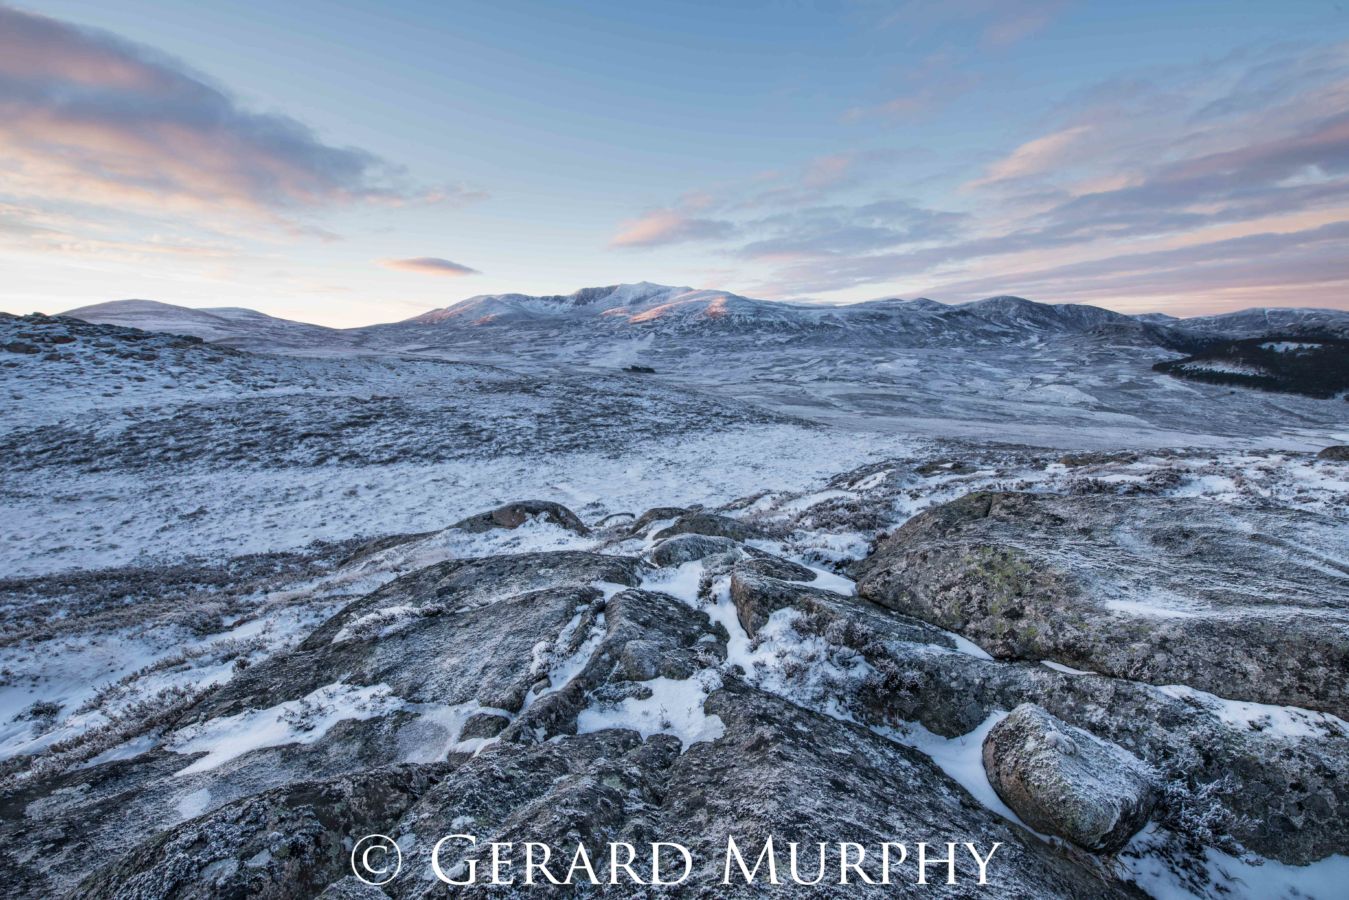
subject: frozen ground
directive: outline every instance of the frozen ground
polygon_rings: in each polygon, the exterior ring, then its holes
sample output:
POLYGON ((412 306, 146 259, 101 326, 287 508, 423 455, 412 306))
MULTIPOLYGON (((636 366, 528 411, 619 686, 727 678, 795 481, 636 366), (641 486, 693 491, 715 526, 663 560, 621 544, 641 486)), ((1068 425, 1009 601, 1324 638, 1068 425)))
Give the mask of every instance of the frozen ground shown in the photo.
MULTIPOLYGON (((1145 370, 1156 349, 1082 342, 958 350, 866 350, 830 357, 799 348, 686 346, 661 352, 623 344, 558 368, 555 349, 482 363, 402 356, 267 356, 70 322, 0 320, 0 344, 27 343, 38 350, 0 352, 0 521, 0 774, 23 783, 159 751, 185 755, 176 774, 203 777, 251 755, 319 742, 349 724, 400 714, 441 722, 437 743, 405 749, 400 759, 419 762, 485 746, 492 739, 459 739, 468 716, 496 708, 478 701, 431 710, 336 676, 300 696, 169 729, 178 714, 247 671, 291 650, 345 605, 396 578, 448 560, 545 550, 648 554, 671 514, 631 537, 620 528, 652 506, 702 506, 767 528, 747 545, 814 569, 813 586, 847 597, 854 589, 842 571, 915 513, 980 489, 1201 501, 1227 510, 1302 510, 1323 530, 1314 548, 1284 534, 1288 557, 1336 584, 1348 577, 1349 465, 1314 459, 1314 449, 1349 440, 1348 403, 1248 394, 1174 381, 1145 370), (516 530, 470 533, 449 527, 469 515, 524 497, 562 502, 596 531, 583 536, 538 519, 516 530), (614 372, 631 360, 655 365, 656 377, 614 372)), ((1017 821, 988 784, 974 750, 998 713, 958 737, 941 737, 917 722, 879 727, 840 699, 873 674, 858 655, 841 654, 784 608, 752 639, 738 620, 726 577, 695 562, 646 574, 640 585, 700 610, 727 632, 726 655, 756 688, 921 752, 989 811, 1017 821)), ((1240 858, 1211 847, 1198 869, 1177 870, 1169 854, 1175 838, 1154 828, 1138 838, 1122 859, 1131 879, 1158 896, 1320 897, 1343 876, 1345 856, 1333 854, 1307 868, 1240 858)), ((589 703, 575 719, 581 734, 618 726, 677 736, 684 747, 721 738, 726 725, 702 706, 722 677, 710 668, 688 678, 652 678, 649 694, 589 703)), ((1291 742, 1349 737, 1343 722, 1327 713, 1218 697, 1178 684, 1155 689, 1237 732, 1260 731, 1291 742)), ((565 689, 592 659, 605 623, 576 611, 570 652, 536 660, 548 683, 521 708, 565 689)), ((416 611, 396 605, 348 626, 334 642, 389 636, 416 624, 416 611)), ((183 820, 208 812, 222 801, 196 786, 173 801, 183 820)), ((1117 613, 1143 616, 1183 615, 1177 603, 1125 597, 1117 613)), ((970 639, 948 634, 952 653, 992 662, 970 639)), ((1042 669, 1068 678, 1083 674, 1052 659, 1042 669)), ((621 586, 597 584, 606 600, 621 586)))

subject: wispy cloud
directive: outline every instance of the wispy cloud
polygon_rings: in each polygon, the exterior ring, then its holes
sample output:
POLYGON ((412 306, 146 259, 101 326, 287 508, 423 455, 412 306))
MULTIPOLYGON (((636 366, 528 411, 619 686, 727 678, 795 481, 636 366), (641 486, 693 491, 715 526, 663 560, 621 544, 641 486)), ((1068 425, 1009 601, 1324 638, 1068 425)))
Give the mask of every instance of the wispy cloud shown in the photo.
POLYGON ((245 109, 227 90, 169 57, 111 34, 0 5, 0 164, 7 172, 0 190, 10 202, 54 211, 64 204, 95 210, 106 219, 133 213, 167 219, 207 210, 218 227, 231 214, 292 231, 319 231, 303 217, 319 209, 351 203, 397 204, 418 200, 461 202, 476 196, 458 188, 418 188, 398 167, 365 150, 331 143, 291 116, 245 109))
POLYGON ((981 77, 971 69, 967 55, 950 49, 944 49, 926 55, 902 70, 895 85, 882 101, 850 107, 842 116, 843 121, 849 123, 875 119, 891 121, 913 119, 934 111, 976 88, 981 82, 981 77))
MULTIPOLYGON (((884 283, 954 299, 1014 291, 1048 299, 1192 297, 1207 290, 1234 297, 1291 299, 1298 289, 1321 303, 1346 304, 1344 288, 1349 282, 1349 234, 1339 227, 1349 220, 1349 45, 1285 46, 1244 49, 1222 60, 1132 75, 1098 85, 1064 101, 1047 125, 965 179, 947 210, 890 198, 840 197, 839 202, 798 201, 769 216, 743 209, 726 216, 730 229, 716 248, 725 257, 752 260, 769 268, 754 290, 780 295, 822 294, 884 283)), ((799 181, 781 197, 801 196, 799 181)))
POLYGON ((907 35, 911 43, 925 43, 957 33, 961 35, 972 33, 982 45, 991 47, 1006 46, 1024 40, 1050 25, 1069 5, 1068 0, 946 0, 936 3, 925 0, 904 0, 882 18, 881 25, 907 35))
POLYGON ((826 257, 843 257, 903 245, 952 238, 966 218, 963 214, 942 212, 924 208, 902 200, 884 200, 856 206, 842 204, 807 208, 751 221, 745 225, 744 231, 762 236, 745 244, 734 251, 740 257, 751 259, 799 260, 826 257))
MULTIPOLYGON (((649 210, 636 218, 624 221, 609 242, 612 248, 649 248, 694 242, 715 243, 739 240, 752 241, 770 231, 782 240, 795 240, 805 230, 837 230, 845 225, 825 221, 838 210, 812 207, 838 194, 858 187, 895 168, 904 159, 915 152, 892 149, 876 149, 821 155, 787 171, 766 171, 746 183, 721 185, 687 193, 668 207, 649 210)), ((883 211, 880 206, 859 214, 859 218, 874 218, 883 211)))
POLYGON ((706 241, 728 237, 735 229, 728 221, 694 217, 678 209, 659 209, 650 211, 637 218, 624 222, 610 242, 611 247, 622 248, 657 247, 693 241, 706 241))
POLYGON ((436 257, 417 257, 415 258, 393 259, 382 260, 380 264, 386 268, 402 271, 433 275, 445 277, 459 277, 482 274, 477 270, 444 258, 436 257))
POLYGON ((969 187, 981 187, 1008 181, 1032 178, 1063 169, 1081 158, 1089 146, 1092 127, 1088 125, 1076 125, 1031 140, 1018 147, 1009 155, 990 166, 983 177, 971 183, 969 187))

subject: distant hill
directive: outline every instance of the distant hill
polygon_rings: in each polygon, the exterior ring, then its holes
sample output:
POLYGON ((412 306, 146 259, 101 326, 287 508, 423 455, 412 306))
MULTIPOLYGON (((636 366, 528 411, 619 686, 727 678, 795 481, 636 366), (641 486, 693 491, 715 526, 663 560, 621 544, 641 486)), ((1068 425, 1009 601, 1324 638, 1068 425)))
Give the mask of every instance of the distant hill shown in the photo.
POLYGON ((231 307, 196 309, 149 300, 129 299, 86 306, 66 311, 63 315, 96 324, 116 325, 157 332, 195 336, 208 342, 243 349, 285 352, 319 351, 349 349, 354 344, 342 330, 274 317, 250 309, 231 307))
POLYGON ((1088 305, 1042 303, 1014 296, 999 296, 962 304, 946 304, 930 299, 887 299, 848 305, 790 303, 755 299, 721 291, 640 282, 583 289, 570 294, 537 296, 509 293, 477 296, 397 322, 352 329, 336 329, 290 321, 238 308, 191 309, 147 300, 116 301, 67 311, 67 315, 87 321, 198 336, 210 342, 252 350, 297 353, 368 351, 510 353, 516 346, 591 348, 616 339, 678 343, 694 337, 714 344, 889 348, 894 347, 996 347, 1038 344, 1051 339, 1085 337, 1112 344, 1161 347, 1191 354, 1226 340, 1273 335, 1319 335, 1349 338, 1349 312, 1312 309, 1261 309, 1186 319, 1157 314, 1131 316, 1088 305))

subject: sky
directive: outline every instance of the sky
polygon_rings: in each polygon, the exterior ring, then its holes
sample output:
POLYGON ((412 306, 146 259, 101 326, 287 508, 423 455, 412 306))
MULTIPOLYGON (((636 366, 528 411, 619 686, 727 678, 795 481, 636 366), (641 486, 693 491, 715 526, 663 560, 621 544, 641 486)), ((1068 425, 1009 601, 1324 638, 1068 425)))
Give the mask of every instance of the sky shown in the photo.
POLYGON ((11 5, 0 6, 0 310, 53 312, 113 299, 144 298, 194 307, 238 306, 335 327, 394 321, 482 293, 563 294, 584 286, 646 281, 726 290, 766 299, 845 303, 898 295, 961 302, 999 294, 1187 316, 1265 305, 1349 308, 1349 0, 1132 0, 980 0, 574 1, 414 2, 69 0, 11 5))

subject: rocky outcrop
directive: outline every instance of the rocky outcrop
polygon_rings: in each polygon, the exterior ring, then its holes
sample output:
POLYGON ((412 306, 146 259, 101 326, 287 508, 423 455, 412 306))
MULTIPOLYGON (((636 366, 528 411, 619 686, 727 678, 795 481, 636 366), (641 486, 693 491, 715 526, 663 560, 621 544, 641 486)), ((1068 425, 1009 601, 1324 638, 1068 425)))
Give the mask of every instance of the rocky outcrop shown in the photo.
POLYGON ((1067 496, 979 492, 919 514, 882 542, 856 569, 860 596, 967 636, 997 658, 1054 661, 1085 670, 1159 684, 1183 684, 1234 699, 1299 706, 1349 717, 1349 611, 1340 600, 1348 567, 1342 530, 1316 514, 1280 509, 1245 509, 1196 498, 1067 496))
POLYGON ((538 500, 526 500, 509 503, 490 511, 461 520, 453 527, 470 532, 483 532, 496 528, 515 529, 532 519, 539 519, 583 536, 589 534, 589 529, 569 508, 553 502, 538 500))
POLYGON ((349 775, 321 782, 305 782, 241 800, 161 833, 81 884, 79 896, 94 898, 276 897, 312 896, 350 873, 350 851, 343 839, 379 831, 406 809, 445 773, 446 766, 402 766, 349 775))
POLYGON ((740 520, 717 514, 700 512, 692 512, 680 516, 675 522, 655 534, 655 539, 660 540, 682 534, 695 534, 728 538, 737 541, 742 541, 766 536, 761 529, 740 520))
POLYGON ((745 622, 756 608, 793 610, 795 633, 825 644, 828 657, 788 665, 803 692, 809 691, 822 662, 863 659, 868 674, 853 683, 831 688, 823 701, 841 704, 853 719, 880 727, 901 728, 912 721, 943 737, 957 738, 972 732, 991 717, 1024 704, 1035 704, 1066 723, 1128 750, 1160 773, 1168 791, 1158 818, 1175 819, 1177 828, 1197 808, 1206 808, 1205 816, 1222 821, 1227 834, 1251 851, 1295 865, 1349 851, 1349 836, 1342 823, 1349 810, 1349 783, 1337 773, 1349 769, 1349 730, 1331 716, 1301 713, 1303 735, 1288 735, 1263 723, 1224 720, 1204 698, 1171 694, 1137 682, 1088 673, 1073 674, 1035 663, 1001 662, 957 648, 951 637, 933 626, 869 602, 779 581, 740 578, 733 598, 745 622))
POLYGON ((1104 853, 1118 852, 1147 822, 1156 803, 1156 789, 1140 763, 1130 758, 1122 748, 1110 746, 1085 731, 1067 725, 1036 706, 1025 704, 1017 707, 990 731, 983 742, 982 758, 989 780, 1001 799, 1033 829, 1067 839, 1088 850, 1104 853))
MULTIPOLYGON (((862 568, 864 597, 813 569, 722 536, 689 531, 661 540, 642 557, 568 551, 453 559, 411 571, 348 603, 289 649, 239 668, 223 685, 151 720, 133 746, 59 771, 39 766, 0 797, 0 868, 21 873, 7 885, 16 896, 284 896, 423 897, 440 886, 427 878, 430 847, 442 835, 465 831, 485 841, 576 843, 681 841, 701 864, 681 896, 751 896, 752 888, 719 884, 725 841, 907 843, 1002 845, 993 867, 1003 896, 1092 898, 1133 895, 1108 872, 1021 829, 939 753, 920 753, 915 735, 979 751, 996 794, 1030 827, 1102 854, 1114 853, 1147 818, 1176 833, 1203 819, 1198 847, 1221 840, 1293 865, 1349 852, 1349 734, 1329 715, 1292 711, 1298 729, 1235 720, 1216 698, 1126 678, 1045 667, 1016 634, 981 624, 997 617, 976 602, 1028 608, 1014 624, 1049 619, 1084 652, 1106 652, 1087 626, 1108 627, 1123 612, 1091 598, 1093 584, 1124 584, 1132 564, 1176 595, 1195 584, 1164 570, 1173 553, 1187 554, 1181 570, 1226 562, 1234 545, 1214 512, 1116 500, 979 494, 930 510, 884 541, 862 568), (406 856, 404 875, 378 891, 347 877, 350 840, 373 831, 398 836, 406 856), (255 735, 274 727, 282 737, 233 750, 193 737, 255 735), (969 567, 970 559, 1032 559, 1027 565, 969 567), (996 660, 943 628, 962 632, 999 656, 996 660)), ((1193 594, 1241 619, 1250 608, 1221 598, 1232 580, 1204 571, 1216 594, 1193 594)), ((1286 596, 1308 598, 1325 575, 1287 569, 1286 596)), ((936 896, 969 896, 975 861, 961 855, 958 886, 930 885, 936 896)), ((811 896, 890 896, 897 888, 852 883, 811 896)), ((330 553, 359 568, 399 541, 330 553)), ((1290 526, 1276 536, 1306 553, 1308 534, 1290 526)), ((1300 522, 1254 513, 1242 522, 1300 522)), ((1160 636, 1139 626, 1136 643, 1160 636)), ((617 545, 642 553, 645 541, 617 545)))
MULTIPOLYGON (((569 847, 579 840, 594 848, 616 840, 640 846, 676 835, 691 851, 697 867, 678 897, 762 897, 765 885, 720 884, 728 837, 757 851, 770 834, 782 847, 794 840, 814 849, 818 842, 854 841, 876 848, 883 841, 907 835, 909 859, 892 870, 892 885, 837 884, 837 844, 830 849, 833 880, 809 893, 812 897, 891 897, 901 881, 911 887, 916 879, 913 843, 929 836, 943 857, 947 848, 938 835, 959 834, 984 852, 999 841, 995 867, 1003 884, 1017 885, 1010 897, 1099 898, 1129 896, 974 803, 924 756, 856 726, 818 715, 733 680, 707 698, 706 713, 720 717, 726 731, 718 740, 685 746, 667 734, 643 739, 634 731, 613 729, 530 746, 497 744, 453 771, 405 814, 393 831, 409 836, 406 868, 415 875, 428 870, 431 846, 440 835, 463 829, 476 836, 479 843, 541 841, 569 847)), ((946 866, 940 862, 928 868, 935 896, 968 896, 979 873, 968 853, 957 856, 957 888, 945 886, 946 866)), ((386 887, 392 897, 422 897, 428 882, 411 876, 386 887)), ((462 848, 440 860, 446 870, 468 856, 462 848)), ((879 880, 877 853, 872 852, 863 869, 879 880)), ((780 876, 788 880, 786 852, 781 850, 780 876)), ((638 894, 631 887, 612 891, 614 897, 638 894)), ((805 890, 789 884, 782 893, 805 890)))
POLYGON ((1317 459, 1330 461, 1343 462, 1349 462, 1349 445, 1332 445, 1321 450, 1317 455, 1317 459))

